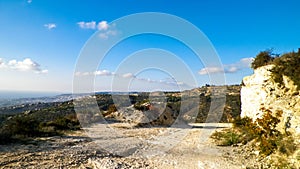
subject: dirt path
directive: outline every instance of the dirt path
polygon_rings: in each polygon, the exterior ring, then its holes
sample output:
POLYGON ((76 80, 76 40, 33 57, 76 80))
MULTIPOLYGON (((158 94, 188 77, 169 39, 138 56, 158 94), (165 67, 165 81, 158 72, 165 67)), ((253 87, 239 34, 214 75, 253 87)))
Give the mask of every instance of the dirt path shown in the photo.
MULTIPOLYGON (((211 139, 208 138, 215 126, 220 127, 220 124, 210 124, 210 128, 197 125, 192 128, 132 128, 131 124, 118 123, 107 125, 100 125, 89 128, 87 133, 82 131, 71 134, 67 137, 54 137, 42 138, 23 145, 19 144, 13 144, 0 147, 0 168, 101 168, 105 169, 122 168, 140 168, 177 169, 187 168, 191 169, 228 168, 232 169, 241 168, 242 164, 238 160, 234 161, 229 161, 223 154, 232 154, 232 147, 218 147, 213 144, 211 139)), ((226 124, 222 127, 229 127, 226 124)))

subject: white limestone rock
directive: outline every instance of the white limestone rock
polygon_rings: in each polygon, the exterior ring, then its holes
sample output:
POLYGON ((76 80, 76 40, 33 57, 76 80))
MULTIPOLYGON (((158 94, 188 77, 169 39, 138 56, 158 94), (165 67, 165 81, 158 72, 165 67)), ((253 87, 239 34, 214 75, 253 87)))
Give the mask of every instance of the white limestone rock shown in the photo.
POLYGON ((282 111, 283 113, 280 119, 281 121, 278 126, 278 129, 283 132, 286 131, 290 132, 294 135, 299 136, 300 134, 300 99, 299 90, 297 90, 297 86, 287 77, 283 75, 283 85, 281 86, 277 83, 276 83, 272 77, 272 72, 270 71, 274 65, 267 65, 254 70, 254 74, 243 79, 243 85, 241 91, 241 117, 247 116, 255 120, 258 118, 261 118, 264 112, 261 109, 263 108, 271 110, 274 114, 277 111, 282 111))

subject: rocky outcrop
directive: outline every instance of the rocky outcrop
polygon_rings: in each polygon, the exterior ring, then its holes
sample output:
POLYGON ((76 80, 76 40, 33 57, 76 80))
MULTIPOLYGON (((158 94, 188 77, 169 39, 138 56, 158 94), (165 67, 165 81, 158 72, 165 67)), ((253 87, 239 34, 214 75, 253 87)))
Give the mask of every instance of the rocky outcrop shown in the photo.
POLYGON ((254 74, 243 79, 243 85, 241 91, 241 117, 248 116, 254 120, 262 117, 263 113, 263 109, 268 109, 274 113, 281 110, 283 114, 280 118, 280 122, 277 129, 283 132, 287 131, 296 136, 300 136, 300 98, 299 91, 293 81, 288 78, 287 76, 283 76, 283 84, 279 84, 274 81, 271 70, 274 65, 268 65, 266 66, 260 67, 254 70, 254 74))
POLYGON ((109 117, 121 122, 132 123, 138 125, 145 125, 149 124, 156 125, 171 126, 174 122, 176 118, 174 114, 170 108, 168 107, 162 107, 156 106, 149 110, 145 111, 136 110, 133 106, 128 106, 130 107, 125 107, 121 108, 117 111, 110 114, 109 117))

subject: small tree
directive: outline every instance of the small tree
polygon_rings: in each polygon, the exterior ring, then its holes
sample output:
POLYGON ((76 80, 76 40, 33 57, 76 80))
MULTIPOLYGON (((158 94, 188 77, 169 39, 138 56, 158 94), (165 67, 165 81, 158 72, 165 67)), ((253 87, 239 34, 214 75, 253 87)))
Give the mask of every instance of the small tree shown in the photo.
POLYGON ((271 50, 266 50, 268 51, 263 51, 258 54, 255 58, 251 65, 252 68, 255 69, 260 67, 263 66, 270 64, 273 61, 274 57, 273 59, 271 50))

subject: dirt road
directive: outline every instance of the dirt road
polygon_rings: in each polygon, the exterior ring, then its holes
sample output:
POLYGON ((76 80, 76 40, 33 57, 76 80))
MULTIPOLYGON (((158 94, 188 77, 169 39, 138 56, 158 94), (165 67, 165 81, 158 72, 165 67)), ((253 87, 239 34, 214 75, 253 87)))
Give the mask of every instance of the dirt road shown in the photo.
POLYGON ((215 127, 221 128, 231 126, 228 124, 192 124, 190 128, 174 128, 150 127, 134 128, 132 125, 124 123, 114 123, 107 125, 102 124, 88 128, 84 131, 70 133, 69 136, 41 138, 37 139, 26 144, 14 144, 1 146, 0 151, 0 168, 101 168, 105 169, 122 168, 142 168, 181 169, 185 168, 192 169, 226 168, 234 169, 243 168, 242 164, 239 160, 231 161, 238 158, 224 158, 234 154, 232 147, 218 147, 214 145, 209 137, 215 127))

